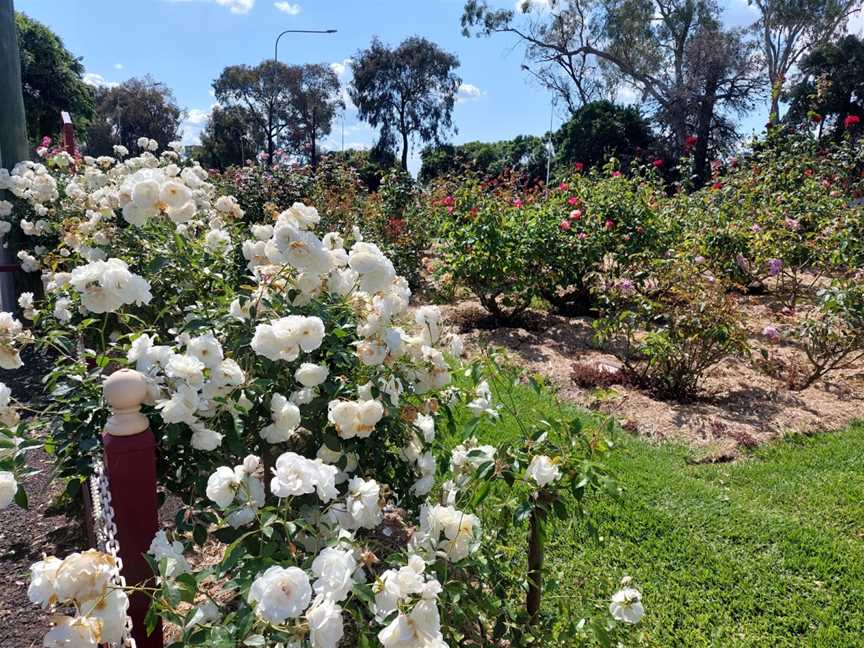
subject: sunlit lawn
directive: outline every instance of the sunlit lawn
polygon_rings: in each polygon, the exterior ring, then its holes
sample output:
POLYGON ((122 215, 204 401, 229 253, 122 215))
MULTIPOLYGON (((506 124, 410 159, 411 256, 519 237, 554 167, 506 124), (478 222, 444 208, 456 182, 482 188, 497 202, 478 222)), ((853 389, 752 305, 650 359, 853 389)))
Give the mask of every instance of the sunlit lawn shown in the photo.
MULTIPOLYGON (((551 534, 548 561, 551 596, 572 598, 574 615, 606 600, 621 575, 631 575, 642 590, 647 613, 641 625, 645 646, 864 646, 864 426, 858 425, 842 432, 809 437, 795 436, 762 448, 734 464, 689 465, 687 449, 669 446, 654 447, 623 434, 609 463, 627 493, 621 502, 600 498, 591 507, 604 539, 601 545, 589 539, 580 523, 558 524, 551 534)), ((506 420, 480 428, 481 441, 502 440, 520 433, 513 420, 506 420)), ((528 409, 542 397, 525 388, 518 393, 528 409)))

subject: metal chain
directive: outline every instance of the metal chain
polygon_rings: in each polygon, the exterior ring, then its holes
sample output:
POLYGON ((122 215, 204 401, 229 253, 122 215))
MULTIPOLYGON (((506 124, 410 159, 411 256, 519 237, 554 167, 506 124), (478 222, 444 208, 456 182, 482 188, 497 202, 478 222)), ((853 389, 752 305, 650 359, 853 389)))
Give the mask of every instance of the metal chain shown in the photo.
MULTIPOLYGON (((123 589, 127 587, 125 579, 121 573, 123 562, 119 555, 119 546, 110 490, 108 481, 101 458, 96 458, 93 465, 94 476, 90 478, 89 483, 91 491, 95 533, 99 549, 113 557, 115 565, 111 580, 116 587, 123 589)), ((132 621, 127 613, 123 637, 119 645, 125 648, 137 648, 137 644, 132 636, 132 621)))

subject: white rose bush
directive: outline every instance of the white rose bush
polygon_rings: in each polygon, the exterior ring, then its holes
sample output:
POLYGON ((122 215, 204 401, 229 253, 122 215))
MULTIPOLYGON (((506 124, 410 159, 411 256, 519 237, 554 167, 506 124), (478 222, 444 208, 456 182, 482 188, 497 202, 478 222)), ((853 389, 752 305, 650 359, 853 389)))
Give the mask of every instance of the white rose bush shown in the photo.
MULTIPOLYGON (((56 359, 46 382, 50 402, 35 424, 45 426, 68 496, 75 496, 101 448, 99 435, 109 412, 101 401, 101 380, 119 367, 139 370, 148 383, 147 415, 158 445, 160 488, 182 502, 170 539, 163 530, 153 539, 148 557, 156 577, 147 627, 159 618, 179 629, 175 645, 417 648, 523 642, 543 634, 539 623, 543 538, 549 519, 583 514, 582 502, 590 491, 619 491, 598 460, 609 444, 550 412, 539 429, 526 429, 521 447, 480 445, 476 432, 520 411, 496 397, 521 379, 495 359, 478 360, 467 369, 444 350, 463 347, 444 327, 437 307, 409 308, 411 290, 381 250, 355 229, 319 233, 317 209, 299 202, 275 214, 272 222, 246 224, 236 199, 218 193, 203 169, 142 139, 140 155, 48 161, 47 166, 22 162, 2 181, 13 197, 9 220, 26 243, 20 259, 41 280, 43 297, 25 296, 21 307, 37 333, 34 344, 56 359), (514 569, 513 560, 498 560, 514 531, 529 539, 529 565, 514 569), (218 562, 197 560, 202 546, 220 546, 218 562)), ((44 645, 92 646, 112 639, 126 608, 125 594, 105 583, 86 594, 62 587, 57 576, 69 559, 47 557, 35 567, 30 599, 47 608, 72 603, 75 614, 58 619, 44 645)), ((20 345, 31 340, 12 316, 0 320, 0 361, 19 367, 20 345)), ((0 504, 18 496, 19 455, 17 472, 0 466, 0 504)), ((635 616, 616 609, 579 629, 583 634, 624 614, 627 626, 635 616)), ((0 388, 0 421, 18 423, 12 414, 0 388)), ((616 634, 605 629, 591 635, 605 642, 616 634)))

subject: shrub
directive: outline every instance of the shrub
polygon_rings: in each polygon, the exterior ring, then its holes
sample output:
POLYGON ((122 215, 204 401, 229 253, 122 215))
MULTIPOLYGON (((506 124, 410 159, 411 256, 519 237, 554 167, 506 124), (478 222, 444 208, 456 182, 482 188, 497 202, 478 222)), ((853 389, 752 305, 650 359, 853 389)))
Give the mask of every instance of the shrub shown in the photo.
POLYGON ((723 175, 721 166, 715 166, 715 183, 688 196, 681 196, 669 206, 669 216, 683 225, 683 249, 703 258, 714 272, 751 289, 776 289, 789 307, 794 307, 803 290, 814 285, 822 275, 844 271, 861 263, 863 220, 860 208, 852 206, 848 176, 855 164, 846 146, 837 149, 818 151, 807 137, 774 137, 723 175))
POLYGON ((864 357, 864 288, 857 282, 842 282, 820 291, 818 303, 792 334, 803 348, 810 366, 809 371, 798 376, 791 386, 798 389, 806 388, 828 373, 849 367, 864 357))
POLYGON ((441 226, 439 277, 446 283, 451 283, 469 289, 498 323, 512 321, 530 305, 532 299, 537 293, 537 283, 534 275, 535 259, 531 241, 526 235, 526 206, 536 198, 532 195, 523 195, 512 180, 486 184, 472 177, 456 183, 449 182, 439 185, 433 199, 441 226))
POLYGON ((728 356, 748 353, 746 334, 734 301, 725 293, 722 283, 687 260, 675 258, 659 262, 651 274, 640 281, 618 280, 603 294, 606 302, 604 316, 595 323, 598 340, 612 348, 619 356, 633 379, 665 396, 678 397, 691 395, 696 392, 706 370, 728 356))
MULTIPOLYGON (((441 473, 450 480, 439 487, 439 470, 450 457, 436 431, 446 411, 450 422, 470 412, 465 434, 483 418, 501 415, 475 367, 468 390, 446 390, 453 369, 439 349, 448 337, 435 307, 422 307, 409 317, 409 289, 380 248, 360 240, 359 231, 315 233, 321 218, 316 209, 297 202, 265 222, 247 226, 244 211, 232 197, 219 195, 200 166, 187 166, 171 151, 156 157, 145 138, 141 155, 125 160, 89 160, 56 174, 39 165, 23 165, 15 171, 16 210, 42 212, 45 222, 27 254, 32 271, 43 271, 46 299, 23 304, 38 333, 36 343, 62 355, 49 380, 54 386, 44 418, 70 433, 64 440, 57 431, 50 442, 79 454, 58 453, 59 467, 71 480, 87 471, 86 456, 99 448, 96 436, 108 412, 95 400, 100 379, 117 367, 134 366, 145 378, 153 405, 144 409, 158 444, 160 486, 181 499, 173 540, 160 531, 148 552, 157 578, 149 622, 152 628, 158 615, 182 628, 178 645, 259 645, 308 641, 315 648, 352 644, 457 645, 468 635, 513 642, 526 635, 519 626, 495 625, 501 601, 483 578, 496 556, 479 551, 490 534, 477 514, 489 490, 464 481, 464 464, 441 473), (226 545, 218 563, 193 570, 184 553, 209 541, 226 545)), ((500 478, 518 493, 517 523, 532 517, 530 577, 536 598, 541 570, 535 554, 546 516, 567 514, 560 495, 565 488, 580 496, 612 482, 594 459, 596 445, 576 429, 557 426, 546 436, 534 429, 523 447, 503 450, 477 466, 485 479, 500 478)), ((31 598, 49 608, 56 602, 75 603, 75 617, 59 617, 50 640, 72 627, 88 629, 92 644, 115 640, 106 630, 121 627, 125 601, 119 589, 99 624, 86 600, 106 595, 112 559, 91 551, 64 559, 62 584, 52 556, 36 564, 31 598), (95 573, 93 586, 71 590, 67 581, 84 582, 95 573)), ((11 362, 18 356, 20 327, 6 314, 9 334, 0 341, 11 362)), ((0 479, 3 495, 17 488, 22 462, 16 458, 0 479)))
POLYGON ((625 273, 644 265, 666 249, 662 228, 656 213, 661 196, 655 185, 640 177, 627 178, 614 173, 614 162, 606 166, 602 172, 584 176, 578 172, 551 190, 546 198, 529 205, 524 231, 530 251, 531 279, 537 292, 560 313, 570 315, 587 315, 596 310, 591 291, 600 277, 602 261, 610 255, 616 259, 616 267, 625 273))

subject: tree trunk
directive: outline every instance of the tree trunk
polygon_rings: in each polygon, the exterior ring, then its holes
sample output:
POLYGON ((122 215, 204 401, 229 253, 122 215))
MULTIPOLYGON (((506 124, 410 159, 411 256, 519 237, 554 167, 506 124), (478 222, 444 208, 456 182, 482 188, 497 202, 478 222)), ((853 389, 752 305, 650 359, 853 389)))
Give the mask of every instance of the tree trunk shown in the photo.
POLYGON ((269 106, 268 111, 267 145, 267 152, 268 156, 267 161, 267 166, 272 166, 274 151, 275 151, 274 140, 273 112, 273 108, 269 106))
POLYGON ((402 133, 402 138, 403 142, 402 146, 401 163, 403 171, 407 172, 408 150, 408 133, 404 131, 402 133))
MULTIPOLYGON (((22 89, 20 61, 13 0, 0 0, 0 163, 5 168, 10 170, 19 162, 29 158, 29 149, 22 89)), ((0 273, 0 310, 13 312, 17 302, 12 273, 0 273)), ((0 263, 12 263, 14 251, 2 246, 0 250, 0 263)), ((56 115, 59 124, 60 114, 56 115)))
POLYGON ((530 620, 530 624, 534 626, 538 622, 542 595, 542 571, 544 559, 544 547, 545 533, 543 528, 545 521, 545 511, 536 505, 531 514, 528 553, 528 589, 526 603, 527 610, 530 620))
POLYGON ((315 112, 313 108, 311 119, 311 131, 310 135, 311 139, 311 165, 313 169, 317 169, 316 135, 316 127, 315 112))
POLYGON ((705 95, 700 102, 696 136, 697 134, 697 139, 694 150, 694 174, 697 179, 697 188, 703 186, 710 176, 708 165, 708 147, 711 131, 711 126, 716 100, 716 83, 709 82, 705 95))

